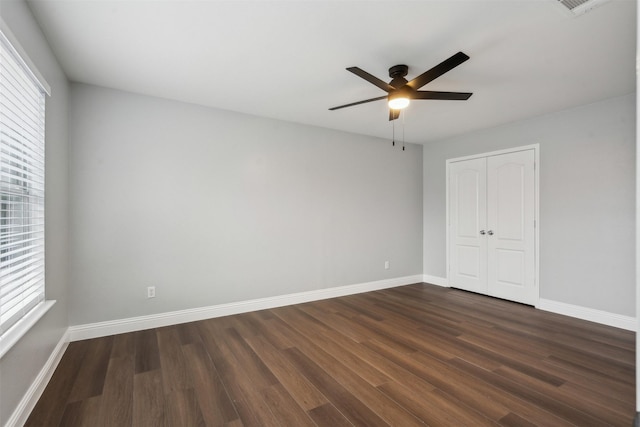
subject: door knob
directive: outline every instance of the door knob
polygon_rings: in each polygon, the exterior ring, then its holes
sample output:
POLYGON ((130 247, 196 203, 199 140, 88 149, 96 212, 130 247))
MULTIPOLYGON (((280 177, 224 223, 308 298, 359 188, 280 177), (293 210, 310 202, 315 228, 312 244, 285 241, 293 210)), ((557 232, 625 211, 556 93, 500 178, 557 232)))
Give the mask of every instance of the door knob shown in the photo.
POLYGON ((480 230, 480 235, 485 235, 485 233, 486 235, 485 230, 480 230))
POLYGON ((490 230, 486 233, 489 235, 493 235, 494 234, 492 230, 490 230))

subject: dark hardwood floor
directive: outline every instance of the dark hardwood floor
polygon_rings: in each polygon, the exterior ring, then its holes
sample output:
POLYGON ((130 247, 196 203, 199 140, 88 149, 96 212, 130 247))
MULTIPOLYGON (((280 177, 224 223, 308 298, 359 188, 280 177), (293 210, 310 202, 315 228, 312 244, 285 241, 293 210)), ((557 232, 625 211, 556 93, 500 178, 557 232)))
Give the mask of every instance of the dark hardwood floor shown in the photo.
POLYGON ((388 290, 71 343, 26 425, 30 426, 406 426, 422 425, 441 426, 607 426, 631 426, 635 408, 635 333, 545 312, 526 306, 423 283, 388 290))

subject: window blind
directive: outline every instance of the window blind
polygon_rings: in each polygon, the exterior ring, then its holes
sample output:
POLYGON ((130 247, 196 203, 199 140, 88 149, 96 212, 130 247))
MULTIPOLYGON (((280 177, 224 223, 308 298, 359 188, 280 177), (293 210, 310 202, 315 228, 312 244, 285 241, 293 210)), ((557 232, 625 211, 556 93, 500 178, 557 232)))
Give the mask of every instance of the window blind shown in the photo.
POLYGON ((44 300, 45 288, 44 215, 45 177, 44 172, 45 90, 5 37, 0 32, 0 223, 0 337, 39 303, 44 300))

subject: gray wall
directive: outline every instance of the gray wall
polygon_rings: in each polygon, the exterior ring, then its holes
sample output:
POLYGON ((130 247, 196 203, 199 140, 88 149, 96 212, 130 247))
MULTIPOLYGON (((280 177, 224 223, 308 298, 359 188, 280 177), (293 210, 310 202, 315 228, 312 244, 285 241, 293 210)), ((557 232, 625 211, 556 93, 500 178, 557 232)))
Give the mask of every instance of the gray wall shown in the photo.
POLYGON ((450 139, 424 145, 424 270, 427 275, 446 277, 446 242, 445 163, 446 159, 536 143, 540 144, 540 298, 547 299, 628 316, 635 316, 635 259, 634 254, 635 212, 635 95, 629 95, 450 139))
POLYGON ((72 84, 70 105, 71 257, 71 295, 70 324, 76 325, 380 280, 422 273, 422 146, 410 144, 404 152, 389 141, 244 115, 80 84, 72 84), (146 286, 156 286, 156 299, 146 299, 146 286), (392 269, 384 270, 384 260, 390 260, 392 269))
POLYGON ((68 253, 68 168, 67 117, 68 85, 65 77, 26 5, 23 1, 1 1, 0 14, 29 56, 51 87, 52 96, 47 99, 46 108, 46 250, 46 298, 58 301, 53 307, 11 350, 0 359, 0 425, 4 425, 63 335, 68 325, 67 313, 68 253))

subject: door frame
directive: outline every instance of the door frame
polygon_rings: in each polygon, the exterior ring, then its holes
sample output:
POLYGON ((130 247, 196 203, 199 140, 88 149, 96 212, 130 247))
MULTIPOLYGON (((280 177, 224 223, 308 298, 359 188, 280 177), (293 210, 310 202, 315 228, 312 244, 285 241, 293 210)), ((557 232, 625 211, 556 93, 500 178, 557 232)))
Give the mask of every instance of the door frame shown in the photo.
POLYGON ((540 144, 531 144, 528 145, 470 155, 461 157, 451 158, 446 160, 446 183, 445 187, 446 205, 446 219, 445 223, 446 233, 446 285, 451 288, 450 279, 450 270, 451 266, 450 253, 450 230, 451 226, 449 193, 450 169, 450 164, 456 162, 462 161, 530 150, 534 150, 534 241, 534 286, 536 290, 536 300, 534 306, 538 309, 540 297, 539 276, 539 231, 540 227, 539 214, 539 196, 540 144))

